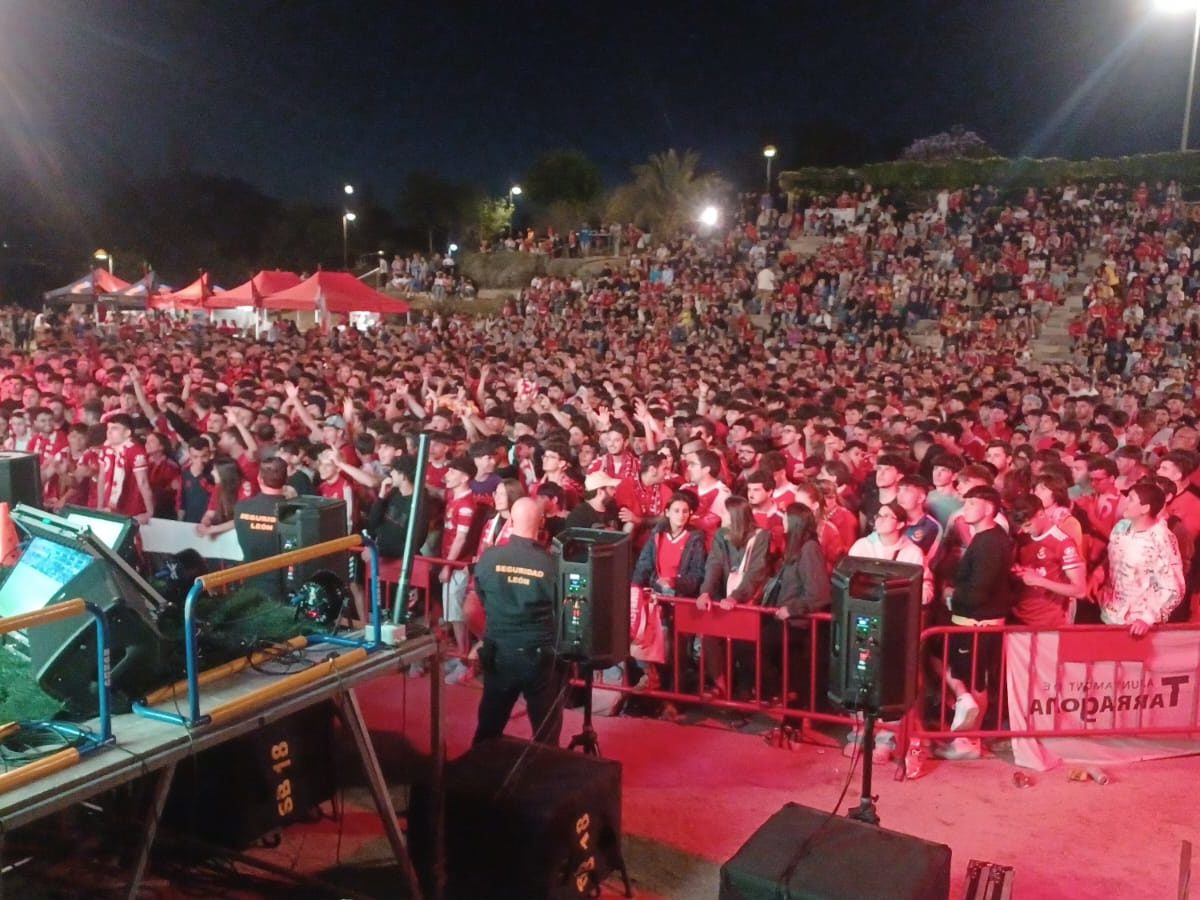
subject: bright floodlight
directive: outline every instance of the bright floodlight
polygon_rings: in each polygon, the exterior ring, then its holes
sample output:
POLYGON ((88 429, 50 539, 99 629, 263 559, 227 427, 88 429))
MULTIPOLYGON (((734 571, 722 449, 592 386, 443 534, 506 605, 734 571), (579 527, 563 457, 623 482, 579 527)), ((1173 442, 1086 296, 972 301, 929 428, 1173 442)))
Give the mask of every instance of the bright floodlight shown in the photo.
POLYGON ((456 243, 450 243, 448 249, 451 254, 452 254, 458 251, 459 247, 456 243))
POLYGON ((97 249, 93 255, 93 258, 97 260, 104 261, 108 259, 109 255, 107 251, 103 249, 97 249))
POLYGON ((513 185, 510 189, 509 193, 513 196, 518 196, 522 194, 522 188, 518 185, 513 185))
POLYGON ((763 156, 770 159, 776 156, 777 151, 775 145, 768 145, 763 148, 763 156))
POLYGON ((719 217, 719 212, 716 207, 711 205, 704 208, 699 215, 699 220, 701 224, 707 227, 712 227, 716 225, 719 217))
POLYGON ((1154 5, 1157 10, 1161 12, 1173 14, 1187 12, 1195 12, 1200 4, 1197 0, 1154 0, 1154 5))
POLYGON ((356 220, 356 214, 353 212, 346 212, 344 215, 345 220, 348 222, 352 222, 356 220))
POLYGON ((344 184, 344 192, 346 195, 350 195, 354 194, 354 187, 350 184, 344 184))

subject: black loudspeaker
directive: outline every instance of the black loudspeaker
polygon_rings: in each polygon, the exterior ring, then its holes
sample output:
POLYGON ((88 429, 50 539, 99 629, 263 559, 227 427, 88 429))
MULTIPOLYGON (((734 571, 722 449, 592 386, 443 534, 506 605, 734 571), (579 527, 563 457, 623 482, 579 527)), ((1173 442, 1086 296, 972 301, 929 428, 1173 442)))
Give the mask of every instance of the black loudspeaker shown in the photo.
POLYGON ((552 550, 558 562, 559 586, 559 606, 557 616, 557 651, 563 658, 586 661, 601 667, 623 660, 628 654, 629 645, 631 552, 630 535, 611 531, 571 528, 555 537, 552 550))
POLYGON ((912 564, 846 556, 833 573, 832 633, 830 649, 830 672, 828 696, 835 703, 846 708, 875 712, 887 718, 896 718, 909 708, 915 699, 922 595, 923 568, 912 564))
MULTIPOLYGON (((129 701, 164 683, 161 659, 163 644, 156 621, 164 603, 151 586, 87 527, 79 526, 64 518, 20 504, 13 509, 13 521, 30 537, 15 565, 4 573, 0 591, 0 615, 11 616, 81 597, 102 609, 108 628, 108 660, 115 711, 126 711, 129 701)), ((11 634, 10 640, 16 651, 28 656, 34 678, 45 692, 63 702, 67 717, 86 720, 98 711, 96 632, 90 615, 76 616, 11 634)))
POLYGON ((41 508, 43 498, 41 480, 39 455, 12 451, 0 451, 0 502, 7 502, 13 505, 20 503, 35 507, 41 508))
MULTIPOLYGON (((445 775, 445 845, 450 897, 507 900, 561 899, 599 896, 596 886, 620 866, 621 814, 621 763, 506 737, 483 743, 447 765, 445 775)), ((426 867, 432 858, 428 825, 431 799, 426 785, 414 788, 410 832, 414 855, 426 867)))
MULTIPOLYGON (((305 495, 292 500, 281 501, 278 506, 277 533, 280 553, 310 546, 347 535, 346 506, 344 501, 305 495)), ((349 576, 349 553, 342 552, 291 566, 282 572, 284 593, 289 596, 320 571, 329 571, 345 581, 349 576)))
POLYGON ((719 900, 773 900, 784 896, 798 900, 947 900, 950 895, 951 848, 795 804, 787 804, 761 827, 721 869, 719 900))
POLYGON ((244 736, 204 751, 178 767, 162 818, 163 826, 209 843, 237 850, 248 847, 263 836, 296 820, 333 796, 337 786, 333 746, 334 705, 327 701, 263 726, 244 736))

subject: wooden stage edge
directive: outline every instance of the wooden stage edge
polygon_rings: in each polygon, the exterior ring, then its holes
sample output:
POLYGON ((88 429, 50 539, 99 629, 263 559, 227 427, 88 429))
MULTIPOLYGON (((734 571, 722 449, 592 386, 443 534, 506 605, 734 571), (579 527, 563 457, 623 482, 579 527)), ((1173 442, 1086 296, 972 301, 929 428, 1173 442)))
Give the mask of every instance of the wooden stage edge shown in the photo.
MULTIPOLYGON (((193 729, 128 713, 113 717, 115 743, 89 755, 76 765, 0 795, 0 835, 90 799, 143 776, 159 773, 161 790, 149 820, 142 854, 131 880, 131 896, 137 891, 154 836, 155 827, 175 765, 195 754, 238 737, 325 700, 336 699, 353 720, 348 723, 368 775, 375 798, 381 817, 385 817, 385 833, 395 821, 373 748, 362 723, 353 689, 378 677, 403 673, 408 666, 437 656, 437 640, 432 636, 423 636, 375 651, 364 659, 306 685, 232 721, 211 724, 193 729)), ((248 668, 201 690, 201 712, 235 701, 281 677, 248 668)), ((442 730, 439 677, 429 678, 431 697, 430 744, 433 753, 435 780, 441 775, 442 730)), ((334 653, 345 654, 347 648, 318 643, 299 652, 306 658, 319 663, 334 653)), ((390 838, 401 865, 411 873, 411 864, 397 828, 390 838)), ((173 710, 176 702, 168 700, 159 707, 173 710)), ((186 696, 177 700, 180 709, 186 707, 186 696)))

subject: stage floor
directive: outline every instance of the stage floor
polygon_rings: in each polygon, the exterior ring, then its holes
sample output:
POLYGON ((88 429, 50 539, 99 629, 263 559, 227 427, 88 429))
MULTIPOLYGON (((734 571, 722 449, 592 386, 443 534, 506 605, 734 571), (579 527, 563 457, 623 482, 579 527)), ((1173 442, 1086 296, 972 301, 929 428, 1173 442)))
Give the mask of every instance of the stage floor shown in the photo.
MULTIPOLYGON (((1109 785, 1068 781, 1066 766, 1046 773, 1029 773, 1035 784, 1021 789, 1013 783, 1014 765, 997 757, 969 762, 931 762, 927 776, 912 782, 894 782, 891 766, 875 768, 879 813, 884 827, 952 846, 952 898, 961 897, 968 860, 975 858, 1015 866, 1018 898, 1156 900, 1175 895, 1181 840, 1200 842, 1200 813, 1187 786, 1200 781, 1200 755, 1108 768, 1109 785)), ((623 822, 627 862, 639 898, 716 898, 719 868, 768 817, 789 801, 831 810, 845 783, 849 764, 839 747, 805 746, 789 751, 767 746, 761 734, 770 725, 765 718, 734 731, 735 720, 695 716, 689 725, 636 717, 595 718, 603 755, 623 762, 623 822)), ((376 681, 361 692, 365 718, 374 731, 392 730, 406 720, 411 733, 425 733, 426 691, 410 681, 406 701, 401 678, 376 681)), ((472 735, 479 688, 454 686, 444 692, 449 759, 465 751, 472 735)), ((567 712, 563 741, 579 729, 579 712, 567 712)), ((527 738, 528 720, 514 717, 507 733, 527 738)), ((857 772, 841 811, 857 803, 859 784, 857 772)), ((605 897, 621 896, 618 880, 609 881, 605 897)))

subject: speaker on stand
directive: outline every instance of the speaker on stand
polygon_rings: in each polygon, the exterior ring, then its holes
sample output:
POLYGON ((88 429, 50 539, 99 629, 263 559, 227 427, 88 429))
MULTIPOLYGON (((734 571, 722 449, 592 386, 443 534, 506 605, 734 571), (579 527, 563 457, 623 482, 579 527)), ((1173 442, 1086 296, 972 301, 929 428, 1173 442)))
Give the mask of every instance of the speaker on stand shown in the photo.
POLYGON ((577 663, 584 683, 583 730, 571 739, 567 749, 580 749, 586 754, 599 755, 598 738, 592 724, 593 672, 624 660, 629 649, 631 545, 628 533, 572 527, 563 531, 553 540, 552 551, 558 563, 559 590, 556 629, 556 652, 561 659, 577 663))
POLYGON ((920 629, 923 568, 912 564, 847 556, 833 572, 832 636, 830 650, 829 700, 846 709, 864 713, 862 793, 859 806, 849 816, 876 826, 879 822, 871 790, 874 729, 878 717, 900 718, 915 701, 920 629))
MULTIPOLYGON (((278 552, 283 553, 347 536, 346 506, 345 501, 307 495, 282 501, 278 504, 276 529, 279 544, 278 552)), ((330 571, 343 580, 350 579, 350 555, 344 551, 334 555, 292 565, 282 572, 283 596, 290 597, 321 571, 330 571)), ((269 573, 272 578, 279 578, 281 573, 269 573)))

